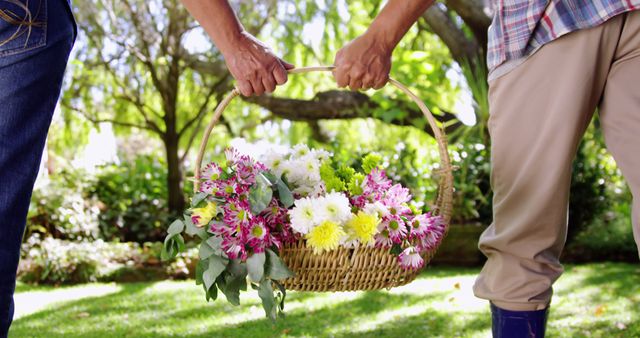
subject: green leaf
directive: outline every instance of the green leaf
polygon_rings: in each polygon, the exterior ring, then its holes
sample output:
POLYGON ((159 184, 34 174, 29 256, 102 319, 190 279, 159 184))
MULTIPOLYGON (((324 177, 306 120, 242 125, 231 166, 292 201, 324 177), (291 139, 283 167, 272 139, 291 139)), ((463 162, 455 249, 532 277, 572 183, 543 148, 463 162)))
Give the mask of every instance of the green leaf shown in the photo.
POLYGON ((241 289, 246 291, 247 287, 247 283, 246 276, 235 276, 227 272, 224 277, 225 283, 225 287, 221 290, 225 295, 230 304, 236 305, 240 305, 240 301, 239 297, 241 289))
POLYGON ((208 269, 203 273, 203 278, 204 284, 207 290, 213 285, 217 278, 225 269, 228 263, 228 259, 218 256, 212 255, 209 259, 208 269))
POLYGON ((264 171, 260 173, 266 178, 269 183, 269 184, 274 185, 277 183, 278 179, 276 176, 268 172, 264 171))
POLYGON ((167 235, 163 244, 163 247, 161 251, 161 259, 162 261, 166 261, 173 258, 178 254, 174 251, 173 246, 173 236, 175 235, 167 235))
POLYGON ((186 248, 185 243, 183 238, 180 234, 176 234, 173 238, 174 238, 175 248, 177 252, 177 253, 185 251, 186 248))
POLYGON ((185 225, 180 219, 176 220, 169 226, 167 232, 169 233, 167 234, 173 235, 181 233, 184 230, 185 226, 185 225))
POLYGON ((276 319, 277 315, 277 309, 274 295, 273 294, 273 289, 270 280, 264 279, 260 284, 258 291, 258 295, 261 297, 262 303, 266 316, 274 320, 276 319))
POLYGON ((296 276, 284 263, 276 253, 269 249, 266 250, 268 256, 268 260, 267 269, 266 273, 268 278, 275 280, 280 280, 296 276))
POLYGON ((249 199, 251 210, 254 214, 258 214, 266 209, 271 200, 273 196, 273 191, 270 186, 263 183, 257 183, 261 180, 257 180, 255 184, 250 188, 249 199))
POLYGON ((208 194, 203 192, 197 192, 192 198, 191 203, 191 207, 193 208, 197 206, 206 198, 208 194))
POLYGON ((227 271, 231 274, 235 276, 241 276, 245 279, 248 273, 247 264, 243 262, 239 259, 235 259, 230 261, 227 267, 227 271))
POLYGON ((217 299, 218 293, 218 289, 215 284, 213 285, 212 285, 210 289, 206 290, 205 288, 206 298, 207 301, 211 300, 215 301, 217 299))
POLYGON ((264 251, 263 253, 259 253, 255 254, 255 253, 246 260, 248 270, 249 278, 254 282, 260 282, 262 279, 264 274, 264 270, 266 258, 264 251))
POLYGON ((208 259, 210 256, 214 255, 215 251, 206 241, 201 243, 199 251, 199 258, 202 260, 208 259))
POLYGON ((394 255, 399 255, 403 251, 402 247, 398 244, 394 244, 390 250, 390 253, 394 255))
POLYGON ((222 247, 222 241, 223 241, 222 237, 216 236, 212 236, 206 240, 206 242, 214 251, 215 255, 226 257, 226 253, 223 252, 222 247))
POLYGON ((286 288, 282 284, 277 281, 273 280, 272 282, 277 286, 280 291, 282 295, 282 296, 278 305, 279 305, 280 311, 284 311, 284 306, 286 295, 286 288))
POLYGON ((208 267, 208 260, 199 260, 196 266, 195 271, 195 275, 196 285, 204 284, 203 283, 203 274, 208 267))
POLYGON ((278 194, 280 201, 285 207, 286 208, 290 208, 294 203, 294 198, 292 193, 287 185, 281 180, 277 180, 277 184, 278 194))

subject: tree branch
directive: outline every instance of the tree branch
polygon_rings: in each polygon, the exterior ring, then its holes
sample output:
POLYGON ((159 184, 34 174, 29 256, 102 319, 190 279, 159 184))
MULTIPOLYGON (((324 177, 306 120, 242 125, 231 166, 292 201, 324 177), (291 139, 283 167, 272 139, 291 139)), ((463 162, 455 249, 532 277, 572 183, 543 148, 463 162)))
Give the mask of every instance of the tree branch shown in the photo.
POLYGON ((477 40, 484 49, 487 43, 487 30, 491 23, 492 19, 485 11, 484 0, 446 0, 447 6, 455 11, 464 21, 471 30, 477 40))
POLYGON ((444 10, 436 3, 423 13, 422 17, 432 30, 443 42, 448 48, 455 61, 461 64, 466 60, 473 60, 479 47, 477 42, 467 37, 463 31, 458 27, 444 10))
MULTIPOLYGON (((278 117, 295 121, 313 121, 329 119, 375 118, 393 124, 403 126, 415 126, 415 120, 425 119, 421 111, 411 108, 405 102, 398 102, 403 110, 407 112, 406 116, 393 117, 389 119, 371 114, 372 110, 378 108, 378 104, 370 99, 367 95, 359 92, 331 90, 319 93, 311 100, 303 100, 277 97, 265 95, 254 97, 242 97, 243 100, 256 104, 270 111, 278 117)), ((456 119, 454 114, 443 111, 443 115, 433 116, 443 123, 447 123, 446 132, 451 132, 462 125, 459 121, 451 122, 456 119)), ((433 132, 427 123, 423 130, 433 137, 433 132)))

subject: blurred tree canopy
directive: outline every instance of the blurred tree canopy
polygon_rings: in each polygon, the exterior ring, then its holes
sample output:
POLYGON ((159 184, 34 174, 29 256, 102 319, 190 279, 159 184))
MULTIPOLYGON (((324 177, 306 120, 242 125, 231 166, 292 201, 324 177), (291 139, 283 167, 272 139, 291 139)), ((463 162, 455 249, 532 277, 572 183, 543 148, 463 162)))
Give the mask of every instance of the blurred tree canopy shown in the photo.
MULTIPOLYGON (((194 143, 200 141, 204 119, 233 85, 221 55, 177 0, 94 0, 77 3, 76 13, 81 33, 76 49, 76 61, 73 66, 73 77, 64 95, 65 119, 69 124, 111 122, 119 133, 141 132, 161 141, 164 148, 167 166, 168 204, 172 211, 181 211, 185 205, 182 190, 185 162, 194 143)), ((433 110, 449 133, 462 126, 451 110, 458 90, 447 75, 455 60, 472 66, 484 65, 482 56, 488 20, 478 1, 452 1, 435 5, 423 15, 423 20, 408 33, 394 53, 393 76, 400 81, 411 86, 433 110)), ((330 119, 374 118, 392 125, 416 127, 429 133, 427 124, 418 111, 395 91, 363 92, 337 91, 330 76, 311 74, 292 77, 288 85, 275 94, 244 99, 257 105, 235 105, 223 116, 222 125, 227 136, 250 136, 265 121, 299 121, 319 143, 328 141, 323 122, 330 119)), ((335 53, 342 45, 364 32, 382 5, 382 1, 350 2, 342 0, 312 1, 259 1, 232 1, 233 6, 247 30, 268 43, 286 59, 298 65, 331 64, 335 53)), ((67 139, 80 137, 71 133, 67 139)))

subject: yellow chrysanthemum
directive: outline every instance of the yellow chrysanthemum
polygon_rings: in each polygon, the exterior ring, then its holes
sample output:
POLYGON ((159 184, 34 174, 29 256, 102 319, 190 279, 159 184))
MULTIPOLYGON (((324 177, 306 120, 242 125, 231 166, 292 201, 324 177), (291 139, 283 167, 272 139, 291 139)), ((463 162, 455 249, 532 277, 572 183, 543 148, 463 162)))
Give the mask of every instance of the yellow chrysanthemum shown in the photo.
POLYGON ((324 251, 329 251, 338 248, 341 238, 345 236, 345 232, 339 224, 329 221, 325 221, 311 230, 305 237, 307 240, 307 244, 314 249, 314 253, 318 254, 324 251))
POLYGON ((201 208, 192 208, 192 222, 197 226, 204 226, 208 224, 211 220, 211 219, 217 215, 217 205, 213 202, 208 202, 206 206, 201 208))
POLYGON ((361 243, 365 245, 371 243, 374 239, 375 234, 378 232, 378 225, 380 221, 377 216, 364 213, 365 212, 360 211, 349 220, 346 225, 348 234, 349 232, 350 239, 357 239, 361 243))

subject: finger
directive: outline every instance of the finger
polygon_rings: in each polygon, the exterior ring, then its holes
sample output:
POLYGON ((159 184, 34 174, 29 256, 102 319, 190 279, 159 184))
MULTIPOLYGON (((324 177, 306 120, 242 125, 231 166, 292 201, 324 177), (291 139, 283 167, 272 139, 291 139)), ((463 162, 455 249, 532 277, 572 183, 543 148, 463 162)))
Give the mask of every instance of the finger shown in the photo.
POLYGON ((333 72, 334 77, 336 81, 338 87, 342 88, 346 87, 349 83, 349 76, 346 72, 339 68, 335 68, 333 72))
POLYGON ((238 81, 237 87, 240 92, 243 96, 247 97, 252 95, 253 91, 252 85, 248 81, 244 80, 242 81, 238 81))
POLYGON ((276 66, 272 72, 273 77, 278 85, 281 85, 287 82, 288 78, 288 76, 287 72, 283 66, 277 65, 276 66))
POLYGON ((275 90, 276 84, 276 82, 272 74, 265 74, 262 78, 262 83, 266 93, 271 93, 275 90))
POLYGON ((362 81, 362 89, 369 89, 373 87, 375 82, 374 79, 374 78, 370 73, 366 73, 362 81))
POLYGON ((389 75, 387 74, 385 74, 385 75, 377 77, 374 83, 373 89, 379 89, 385 86, 389 79, 389 75))
POLYGON ((349 86, 351 90, 358 90, 362 88, 362 81, 358 78, 351 78, 350 83, 349 81, 349 86))
POLYGON ((251 81, 251 85, 253 89, 253 93, 258 96, 263 94, 265 90, 261 80, 260 78, 256 78, 251 81))
POLYGON ((281 59, 279 59, 280 62, 285 69, 288 70, 295 68, 295 65, 292 64, 288 62, 281 59))

